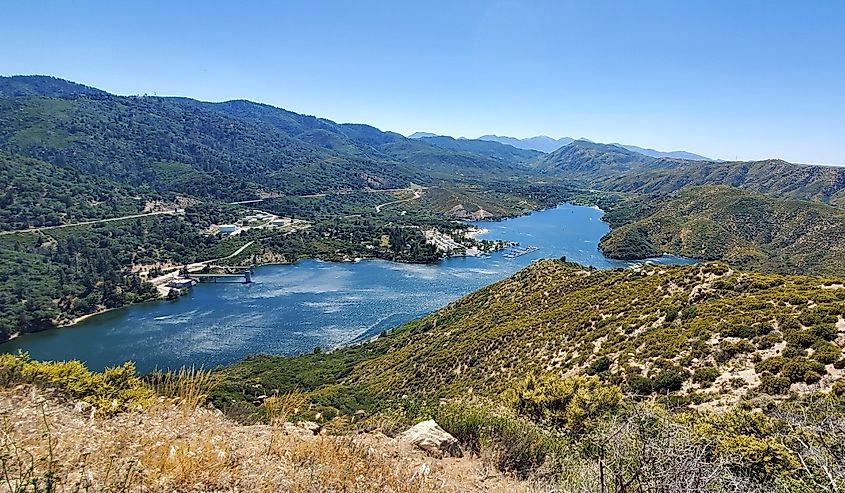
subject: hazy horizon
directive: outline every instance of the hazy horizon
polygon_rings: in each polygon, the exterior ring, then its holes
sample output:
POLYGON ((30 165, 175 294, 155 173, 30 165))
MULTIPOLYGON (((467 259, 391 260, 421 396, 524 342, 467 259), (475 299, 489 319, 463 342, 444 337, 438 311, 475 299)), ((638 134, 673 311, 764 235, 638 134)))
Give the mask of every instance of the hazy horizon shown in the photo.
POLYGON ((781 159, 810 164, 845 164, 845 70, 840 49, 845 45, 845 4, 778 2, 739 4, 722 0, 696 5, 665 1, 640 3, 538 2, 529 6, 515 2, 466 2, 387 7, 378 2, 259 6, 209 2, 188 2, 161 8, 130 8, 108 2, 55 2, 13 4, 6 7, 7 26, 0 34, 0 72, 7 74, 42 74, 63 78, 119 94, 153 94, 216 101, 246 99, 341 122, 364 123, 405 135, 418 131, 473 138, 487 134, 524 138, 542 135, 621 143, 665 151, 681 150, 725 160, 781 159))

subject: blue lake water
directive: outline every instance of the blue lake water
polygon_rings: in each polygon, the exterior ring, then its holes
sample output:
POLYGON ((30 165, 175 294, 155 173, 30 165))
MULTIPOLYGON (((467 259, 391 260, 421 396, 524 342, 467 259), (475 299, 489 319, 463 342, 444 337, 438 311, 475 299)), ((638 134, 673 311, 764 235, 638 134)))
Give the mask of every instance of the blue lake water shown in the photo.
MULTIPOLYGON (((495 252, 490 258, 450 258, 433 265, 402 264, 376 260, 353 263, 332 263, 310 260, 291 265, 266 265, 256 268, 252 284, 221 283, 196 285, 188 295, 172 302, 163 301, 130 306, 92 317, 76 326, 26 335, 0 346, 2 352, 28 351, 33 358, 45 360, 82 359, 92 370, 133 360, 140 371, 193 365, 209 367, 228 364, 254 353, 295 354, 317 347, 330 348, 374 335, 437 309, 470 292, 504 278, 540 258, 557 258, 565 255, 569 260, 601 268, 624 266, 628 263, 607 259, 597 249, 598 241, 609 229, 600 219, 603 212, 595 208, 564 205, 525 216, 498 222, 476 223, 490 231, 481 238, 510 240, 539 247, 537 251, 510 260, 495 252)), ((666 263, 688 263, 686 259, 666 256, 654 261, 666 263)))

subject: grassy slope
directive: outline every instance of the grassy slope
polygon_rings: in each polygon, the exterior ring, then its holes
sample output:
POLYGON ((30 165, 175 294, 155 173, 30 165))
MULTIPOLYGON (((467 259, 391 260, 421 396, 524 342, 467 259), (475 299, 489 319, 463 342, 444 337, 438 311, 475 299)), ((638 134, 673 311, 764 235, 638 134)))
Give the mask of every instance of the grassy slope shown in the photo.
POLYGON ((615 228, 601 241, 600 248, 610 257, 632 259, 645 258, 667 252, 696 258, 724 260, 739 267, 774 272, 845 275, 845 210, 814 202, 781 199, 723 186, 719 187, 694 187, 666 197, 637 199, 623 203, 604 217, 615 228))
MULTIPOLYGON (((403 326, 368 343, 325 354, 287 358, 263 356, 248 359, 226 371, 230 378, 217 403, 263 390, 299 387, 312 391, 318 402, 347 410, 393 396, 496 395, 531 371, 545 370, 566 374, 579 374, 591 367, 608 380, 636 393, 665 392, 683 384, 680 392, 694 401, 758 391, 763 371, 754 371, 755 362, 783 353, 792 365, 787 371, 793 390, 800 390, 809 371, 815 371, 826 386, 839 376, 830 359, 831 349, 838 361, 843 341, 837 331, 845 331, 845 289, 824 289, 841 281, 831 279, 736 272, 716 263, 695 266, 596 271, 557 261, 543 260, 498 283, 482 289, 434 313, 403 326), (816 350, 825 355, 823 365, 812 358, 816 350), (698 384, 689 372, 700 372, 698 384), (746 379, 744 384, 733 379, 737 374, 746 379)), ((781 369, 765 368, 777 374, 781 369)))

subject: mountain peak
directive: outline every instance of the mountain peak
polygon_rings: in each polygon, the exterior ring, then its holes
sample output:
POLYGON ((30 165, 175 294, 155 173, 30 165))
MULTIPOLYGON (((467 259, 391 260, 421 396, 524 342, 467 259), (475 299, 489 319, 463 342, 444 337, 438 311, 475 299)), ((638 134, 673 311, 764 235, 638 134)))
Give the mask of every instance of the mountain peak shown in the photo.
POLYGON ((40 96, 47 97, 65 97, 77 95, 108 95, 105 91, 66 80, 50 76, 40 75, 16 75, 12 76, 0 76, 0 97, 40 96))
POLYGON ((571 143, 573 139, 566 137, 555 139, 544 135, 520 139, 514 137, 491 135, 483 135, 477 139, 480 140, 495 141, 522 149, 535 150, 547 153, 553 152, 561 147, 571 143))

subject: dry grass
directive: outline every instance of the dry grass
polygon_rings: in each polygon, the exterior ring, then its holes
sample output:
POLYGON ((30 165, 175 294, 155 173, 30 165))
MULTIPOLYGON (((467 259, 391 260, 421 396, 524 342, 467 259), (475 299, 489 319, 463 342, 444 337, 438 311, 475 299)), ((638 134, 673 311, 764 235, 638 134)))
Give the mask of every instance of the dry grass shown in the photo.
POLYGON ((271 401, 276 425, 242 426, 228 420, 217 411, 198 407, 187 412, 186 403, 204 394, 199 383, 174 387, 173 398, 160 398, 145 409, 106 416, 77 410, 60 395, 26 384, 12 389, 0 387, 0 492, 117 492, 230 491, 337 492, 358 493, 379 491, 401 493, 436 491, 525 491, 521 485, 501 477, 493 479, 482 477, 480 461, 471 458, 435 460, 380 433, 365 433, 340 436, 319 436, 278 420, 302 405, 295 393, 271 401))
POLYGON ((283 395, 274 395, 265 399, 262 405, 264 409, 268 423, 274 426, 279 426, 292 416, 299 413, 307 405, 308 399, 307 395, 298 389, 294 389, 283 395))
POLYGON ((149 383, 156 393, 163 396, 177 399, 182 407, 187 410, 192 410, 204 404, 211 392, 219 386, 222 381, 221 373, 193 367, 183 367, 176 371, 155 371, 149 378, 149 383))

